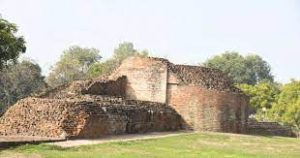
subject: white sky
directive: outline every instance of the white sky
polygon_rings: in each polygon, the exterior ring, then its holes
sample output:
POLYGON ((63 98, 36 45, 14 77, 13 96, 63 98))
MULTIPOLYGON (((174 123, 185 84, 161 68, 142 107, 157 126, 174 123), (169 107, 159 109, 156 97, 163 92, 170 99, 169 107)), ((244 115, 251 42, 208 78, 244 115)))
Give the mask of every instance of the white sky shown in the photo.
POLYGON ((127 41, 133 42, 137 49, 148 49, 153 56, 166 57, 175 63, 196 64, 204 61, 209 57, 223 52, 227 50, 237 51, 242 54, 257 53, 271 64, 276 81, 288 82, 290 78, 300 79, 300 1, 292 0, 209 0, 205 1, 197 0, 100 0, 0 0, 0 14, 4 18, 19 25, 20 34, 26 38, 28 50, 24 56, 32 58, 42 66, 43 72, 47 74, 49 67, 57 61, 63 50, 72 45, 79 45, 85 47, 94 47, 100 50, 104 58, 110 57, 114 49, 120 42, 127 41))

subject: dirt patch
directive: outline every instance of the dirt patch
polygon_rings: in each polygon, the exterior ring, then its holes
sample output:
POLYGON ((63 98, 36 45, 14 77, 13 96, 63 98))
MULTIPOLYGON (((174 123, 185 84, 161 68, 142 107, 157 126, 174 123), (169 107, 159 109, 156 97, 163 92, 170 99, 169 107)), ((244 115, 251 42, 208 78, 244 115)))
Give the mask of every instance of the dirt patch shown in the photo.
POLYGON ((181 131, 177 132, 155 132, 143 134, 126 134, 122 135, 108 136, 97 139, 83 139, 69 140, 57 142, 48 143, 46 144, 59 146, 65 148, 78 146, 85 145, 99 144, 112 142, 129 141, 136 140, 140 140, 156 138, 160 138, 174 136, 183 135, 189 133, 193 133, 191 132, 184 131, 181 131))

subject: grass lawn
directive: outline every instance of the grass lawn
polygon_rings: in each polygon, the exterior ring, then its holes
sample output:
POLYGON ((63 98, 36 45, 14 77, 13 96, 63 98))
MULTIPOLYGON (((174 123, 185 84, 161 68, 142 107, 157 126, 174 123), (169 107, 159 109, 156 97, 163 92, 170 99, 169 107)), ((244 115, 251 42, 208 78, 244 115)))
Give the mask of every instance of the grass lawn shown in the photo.
POLYGON ((78 147, 68 148, 61 148, 56 146, 52 146, 44 144, 36 145, 25 145, 0 151, 0 157, 24 157, 37 158, 41 157, 52 158, 82 158, 86 157, 91 158, 97 158, 101 157, 108 158, 112 157, 127 158, 127 157, 136 158, 148 157, 153 158, 159 157, 166 158, 186 157, 201 158, 219 158, 217 157, 234 158, 236 157, 241 158, 263 158, 267 157, 274 158, 300 158, 300 139, 293 138, 275 137, 253 136, 229 134, 211 133, 192 133, 188 134, 184 134, 179 136, 173 136, 162 138, 144 140, 140 140, 124 142, 117 142, 94 145, 86 145, 78 147))

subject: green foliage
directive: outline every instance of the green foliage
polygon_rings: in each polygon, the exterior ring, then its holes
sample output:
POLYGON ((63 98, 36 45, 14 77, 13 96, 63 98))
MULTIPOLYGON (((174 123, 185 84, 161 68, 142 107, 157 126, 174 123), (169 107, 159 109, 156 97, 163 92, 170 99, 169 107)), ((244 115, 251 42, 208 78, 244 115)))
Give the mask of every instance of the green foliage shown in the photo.
POLYGON ((261 58, 260 56, 256 55, 249 55, 245 56, 245 57, 236 52, 225 52, 225 53, 213 57, 207 60, 204 64, 205 66, 218 69, 222 71, 230 77, 237 84, 247 84, 254 85, 259 82, 264 80, 273 81, 273 77, 271 73, 271 69, 268 63, 261 58))
POLYGON ((89 69, 87 73, 88 73, 90 77, 96 77, 100 75, 100 74, 104 74, 105 64, 101 62, 97 62, 93 64, 92 64, 89 69))
POLYGON ((272 106, 277 100, 278 96, 280 93, 280 86, 279 84, 266 81, 262 81, 255 85, 241 84, 236 86, 239 88, 246 94, 250 97, 250 104, 252 113, 255 112, 261 111, 263 108, 266 109, 270 109, 272 106))
POLYGON ((103 62, 98 62, 93 64, 88 71, 88 75, 91 77, 97 77, 103 75, 109 75, 117 66, 116 62, 114 60, 110 59, 107 60, 103 62))
POLYGON ((134 47, 133 43, 128 42, 124 42, 124 43, 119 44, 118 48, 117 48, 114 50, 113 59, 116 63, 118 65, 120 65, 123 60, 131 56, 148 56, 148 52, 146 51, 138 52, 138 51, 134 49, 134 47))
POLYGON ((44 77, 41 74, 41 69, 38 64, 36 64, 28 60, 25 60, 19 63, 9 65, 1 71, 0 80, 0 110, 8 106, 13 104, 18 100, 30 95, 32 93, 38 92, 46 87, 46 85, 44 81, 44 77))
POLYGON ((120 65, 122 61, 128 57, 133 56, 148 56, 148 52, 146 51, 139 52, 135 50, 133 44, 128 42, 123 43, 119 44, 118 48, 115 49, 112 58, 109 59, 103 62, 99 61, 101 57, 98 50, 93 48, 82 48, 78 46, 74 46, 65 51, 58 62, 54 66, 46 79, 48 84, 52 87, 54 87, 65 84, 69 83, 76 80, 81 80, 102 75, 108 75, 120 65))
POLYGON ((21 35, 20 37, 16 36, 16 34, 18 30, 16 25, 5 20, 0 17, 0 69, 1 69, 8 64, 12 62, 16 62, 17 58, 18 58, 20 53, 24 53, 26 51, 25 42, 24 38, 21 35))
POLYGON ((61 85, 69 83, 76 80, 80 80, 88 78, 88 77, 87 73, 90 68, 91 65, 97 62, 102 58, 99 54, 99 50, 98 50, 94 48, 82 48, 78 46, 73 46, 66 50, 64 51, 62 56, 61 56, 59 61, 55 64, 47 78, 47 82, 51 87, 55 87, 61 85))
POLYGON ((273 82, 273 78, 269 64, 260 57, 256 55, 251 55, 243 56, 235 52, 225 52, 224 54, 215 56, 204 63, 206 66, 219 69, 225 73, 234 80, 234 81, 241 90, 250 97, 250 107, 251 105, 250 113, 256 113, 256 119, 275 120, 294 127, 300 131, 300 81, 296 81, 294 80, 290 83, 285 85, 281 88, 279 84, 273 82))
POLYGON ((300 81, 292 80, 290 83, 286 84, 282 87, 282 91, 279 96, 278 101, 272 108, 270 112, 270 117, 276 120, 292 126, 295 127, 296 130, 300 131, 300 81))
POLYGON ((92 77, 96 77, 102 75, 107 75, 111 73, 117 68, 119 67, 123 60, 131 56, 139 56, 144 57, 148 56, 148 52, 145 50, 141 52, 140 52, 135 49, 133 44, 129 42, 125 42, 120 44, 119 44, 118 48, 115 49, 112 57, 104 62, 98 62, 93 64, 90 68, 88 74, 92 77))

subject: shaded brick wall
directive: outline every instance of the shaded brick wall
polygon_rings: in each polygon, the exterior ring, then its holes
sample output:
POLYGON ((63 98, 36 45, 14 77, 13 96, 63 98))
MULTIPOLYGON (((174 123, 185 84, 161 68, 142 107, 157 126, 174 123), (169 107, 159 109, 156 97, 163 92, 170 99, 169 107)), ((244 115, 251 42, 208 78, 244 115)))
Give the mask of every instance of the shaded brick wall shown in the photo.
POLYGON ((75 81, 69 84, 68 84, 54 88, 35 96, 39 98, 58 99, 73 98, 77 96, 78 95, 84 94, 101 95, 116 96, 125 97, 126 90, 127 80, 126 76, 121 76, 113 80, 109 80, 107 77, 91 79, 89 80, 79 81, 75 81))
POLYGON ((99 80, 93 81, 89 86, 82 90, 82 94, 102 95, 119 96, 125 96, 127 80, 126 76, 122 76, 114 80, 104 80, 106 81, 99 80))
POLYGON ((129 133, 140 133, 158 131, 172 131, 182 129, 182 124, 181 126, 182 119, 180 115, 176 113, 176 111, 170 107, 163 104, 152 103, 148 102, 140 102, 137 104, 136 102, 132 102, 125 106, 107 105, 101 106, 89 104, 84 105, 89 108, 85 111, 91 115, 86 119, 85 124, 78 135, 74 135, 75 137, 84 138, 94 138, 99 137, 105 135, 120 134, 129 133))
POLYGON ((151 58, 131 57, 124 61, 120 67, 109 77, 114 80, 120 76, 126 76, 128 81, 126 88, 126 99, 133 100, 140 100, 156 102, 165 103, 166 101, 167 69, 167 65, 159 61, 152 60, 151 58))

